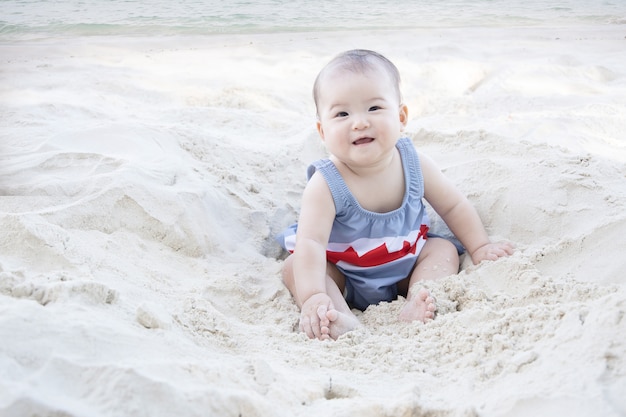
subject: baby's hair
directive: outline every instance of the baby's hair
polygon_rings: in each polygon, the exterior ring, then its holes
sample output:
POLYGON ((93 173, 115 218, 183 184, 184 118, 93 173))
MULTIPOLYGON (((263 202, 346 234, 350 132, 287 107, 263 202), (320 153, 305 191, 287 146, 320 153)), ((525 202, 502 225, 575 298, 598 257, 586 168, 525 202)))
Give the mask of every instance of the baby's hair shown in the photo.
POLYGON ((351 71, 357 73, 362 73, 375 68, 375 63, 380 63, 390 76, 396 90, 399 100, 402 101, 400 86, 401 83, 400 74, 396 66, 388 59, 379 53, 370 50, 360 49, 354 49, 342 53, 334 57, 320 72, 315 80, 313 88, 313 99, 317 108, 319 97, 319 85, 323 74, 330 68, 336 68, 351 71))

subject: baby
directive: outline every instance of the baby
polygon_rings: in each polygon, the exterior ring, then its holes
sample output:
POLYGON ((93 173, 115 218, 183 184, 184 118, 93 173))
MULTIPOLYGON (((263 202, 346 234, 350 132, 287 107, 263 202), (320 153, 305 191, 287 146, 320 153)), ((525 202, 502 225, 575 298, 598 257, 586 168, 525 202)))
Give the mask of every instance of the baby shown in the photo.
POLYGON ((330 156, 311 165, 308 170, 308 182, 303 193, 298 223, 287 229, 280 237, 281 244, 292 254, 284 262, 283 279, 301 311, 299 327, 308 337, 322 340, 335 339, 361 324, 350 308, 364 310, 370 305, 404 296, 406 300, 400 312, 400 320, 426 322, 434 318, 437 307, 433 296, 419 283, 459 273, 459 251, 451 241, 429 234, 429 221, 423 202, 424 198, 442 218, 467 251, 474 264, 513 254, 513 246, 506 241, 492 244, 475 209, 428 157, 416 151, 410 139, 401 136, 408 119, 408 110, 401 97, 399 72, 393 63, 378 53, 366 50, 351 50, 337 56, 324 67, 315 80, 313 93, 317 111, 317 130, 330 156))

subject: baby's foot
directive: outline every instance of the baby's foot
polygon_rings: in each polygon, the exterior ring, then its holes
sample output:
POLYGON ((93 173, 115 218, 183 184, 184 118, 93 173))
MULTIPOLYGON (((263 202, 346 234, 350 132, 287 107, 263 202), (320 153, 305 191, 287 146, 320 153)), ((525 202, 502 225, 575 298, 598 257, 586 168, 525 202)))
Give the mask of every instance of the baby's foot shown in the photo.
POLYGON ((399 317, 401 320, 409 322, 418 320, 422 322, 428 322, 435 318, 435 313, 437 309, 435 300, 427 289, 422 288, 410 298, 407 300, 400 313, 399 317))
POLYGON ((326 316, 329 321, 329 331, 328 333, 329 337, 335 340, 344 334, 355 329, 361 325, 357 317, 352 314, 344 313, 334 309, 327 311, 326 316))

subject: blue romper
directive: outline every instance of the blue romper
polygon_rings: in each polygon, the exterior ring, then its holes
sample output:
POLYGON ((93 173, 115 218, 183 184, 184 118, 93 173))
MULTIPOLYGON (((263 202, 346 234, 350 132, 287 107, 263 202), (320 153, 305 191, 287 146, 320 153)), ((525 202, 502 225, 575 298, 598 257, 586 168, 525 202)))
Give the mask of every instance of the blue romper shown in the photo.
MULTIPOLYGON (((429 220, 423 203, 424 187, 423 177, 417 153, 410 139, 401 137, 396 145, 401 157, 404 172, 406 188, 402 204, 398 209, 385 213, 372 212, 362 208, 351 193, 336 167, 329 159, 318 160, 309 167, 307 172, 309 180, 316 170, 323 175, 328 185, 335 203, 336 215, 332 228, 327 249, 327 260, 335 265, 346 277, 346 301, 353 307, 364 310, 371 304, 377 304, 382 301, 392 301, 398 297, 397 283, 410 275, 420 252, 424 245, 429 227, 429 220)), ((277 239, 286 250, 293 252, 295 244, 296 223, 279 235, 277 239)))

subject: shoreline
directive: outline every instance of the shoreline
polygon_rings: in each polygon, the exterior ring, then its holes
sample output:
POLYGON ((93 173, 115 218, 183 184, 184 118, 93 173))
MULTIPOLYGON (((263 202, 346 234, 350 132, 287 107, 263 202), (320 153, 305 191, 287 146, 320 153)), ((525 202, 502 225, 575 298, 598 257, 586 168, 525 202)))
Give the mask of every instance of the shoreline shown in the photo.
MULTIPOLYGON (((20 43, 61 40, 65 41, 75 39, 91 39, 117 41, 126 38, 133 40, 154 40, 156 35, 157 39, 176 40, 183 38, 195 40, 241 38, 257 37, 266 38, 298 37, 298 41, 306 40, 312 36, 316 38, 331 37, 335 38, 341 35, 353 37, 363 35, 367 38, 377 34, 390 35, 396 35, 409 33, 424 34, 442 34, 463 31, 470 31, 475 33, 486 32, 503 32, 509 34, 522 35, 529 31, 562 33, 562 31, 587 32, 616 32, 614 40, 625 40, 624 23, 592 23, 574 22, 557 25, 544 23, 533 25, 518 24, 514 25, 503 24, 490 26, 478 25, 430 26, 382 27, 368 28, 296 28, 292 30, 264 31, 206 32, 177 32, 175 28, 170 32, 167 26, 150 28, 145 32, 118 32, 114 30, 104 33, 72 32, 58 32, 52 31, 40 33, 23 32, 18 35, 4 32, 0 34, 0 44, 20 43)), ((83 26, 82 23, 75 26, 83 26)), ((140 29, 129 27, 128 29, 140 29)))

